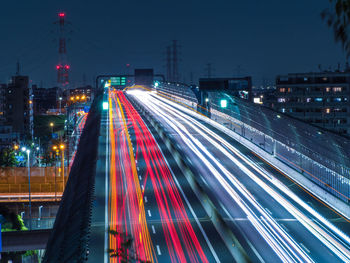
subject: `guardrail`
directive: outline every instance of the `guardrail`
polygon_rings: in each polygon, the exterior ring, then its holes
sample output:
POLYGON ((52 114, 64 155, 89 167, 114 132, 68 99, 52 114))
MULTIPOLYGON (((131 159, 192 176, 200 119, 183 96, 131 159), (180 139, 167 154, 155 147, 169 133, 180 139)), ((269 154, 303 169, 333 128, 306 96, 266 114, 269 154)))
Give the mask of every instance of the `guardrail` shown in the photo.
MULTIPOLYGON (((336 141, 332 139, 332 134, 317 132, 318 129, 307 124, 283 115, 286 120, 282 123, 280 114, 268 109, 254 105, 243 102, 226 94, 214 93, 208 93, 208 104, 210 104, 210 112, 206 115, 243 137, 249 140, 284 163, 293 168, 301 173, 307 178, 322 188, 346 203, 350 204, 350 168, 346 165, 350 160, 349 156, 347 156, 346 149, 341 148, 340 140, 336 141), (296 133, 294 136, 288 137, 282 134, 283 124, 296 133), (219 103, 221 99, 228 99, 230 107, 224 108, 220 107, 219 103), (338 145, 338 148, 334 146, 336 154, 331 151, 333 145, 323 145, 322 137, 329 144, 338 145), (298 135, 295 125, 305 126, 305 130, 298 128, 304 132, 298 135), (311 129, 320 139, 319 141, 309 134, 311 129), (255 111, 248 112, 243 108, 252 107, 255 111), (270 116, 264 111, 268 111, 272 114, 270 116), (265 112, 259 114, 259 110, 265 112), (273 124, 277 121, 280 124, 273 124), (279 126, 279 130, 274 129, 279 126)), ((182 88, 179 91, 177 86, 167 86, 156 89, 167 94, 171 99, 196 109, 193 104, 198 102, 195 95, 187 95, 193 91, 189 87, 185 93, 182 88)), ((346 140, 344 137, 344 144, 346 140)))
POLYGON ((68 180, 57 215, 51 235, 47 244, 43 262, 51 263, 60 262, 82 262, 87 258, 91 219, 92 198, 93 198, 98 146, 99 130, 101 118, 102 92, 95 97, 90 110, 80 139, 78 149, 70 173, 68 180))

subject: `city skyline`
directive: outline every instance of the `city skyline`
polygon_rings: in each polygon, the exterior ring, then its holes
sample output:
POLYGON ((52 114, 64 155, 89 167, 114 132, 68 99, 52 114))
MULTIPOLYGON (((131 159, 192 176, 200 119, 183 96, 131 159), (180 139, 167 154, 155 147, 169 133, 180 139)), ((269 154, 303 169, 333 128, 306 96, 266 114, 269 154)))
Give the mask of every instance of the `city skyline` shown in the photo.
POLYGON ((21 1, 2 4, 4 9, 9 11, 0 17, 1 35, 5 36, 1 44, 3 63, 0 67, 0 82, 5 83, 16 71, 16 62, 20 61, 22 74, 29 76, 36 85, 43 81, 45 88, 55 85, 56 77, 55 66, 58 60, 56 27, 53 23, 57 18, 57 13, 63 11, 67 13, 67 20, 71 22, 68 34, 68 60, 71 66, 71 83, 80 86, 83 82, 83 74, 87 83, 91 83, 94 76, 105 73, 126 73, 126 63, 133 67, 154 67, 156 72, 166 74, 166 47, 176 38, 180 45, 180 66, 181 80, 189 82, 192 71, 195 80, 205 75, 206 64, 212 63, 214 76, 236 76, 239 70, 241 76, 250 74, 253 78, 253 85, 260 86, 265 78, 269 84, 273 83, 276 75, 285 73, 318 71, 318 64, 325 70, 337 68, 339 62, 344 69, 346 57, 339 44, 334 43, 333 33, 322 20, 320 14, 329 4, 327 0, 319 1, 280 3, 276 1, 262 4, 257 1, 234 3, 222 1, 215 5, 207 1, 177 1, 176 5, 154 1, 143 3, 142 1, 122 2, 103 1, 102 5, 95 6, 92 1, 77 1, 73 3, 62 1, 58 3, 29 3, 21 1), (20 8, 16 7, 21 2, 20 8))

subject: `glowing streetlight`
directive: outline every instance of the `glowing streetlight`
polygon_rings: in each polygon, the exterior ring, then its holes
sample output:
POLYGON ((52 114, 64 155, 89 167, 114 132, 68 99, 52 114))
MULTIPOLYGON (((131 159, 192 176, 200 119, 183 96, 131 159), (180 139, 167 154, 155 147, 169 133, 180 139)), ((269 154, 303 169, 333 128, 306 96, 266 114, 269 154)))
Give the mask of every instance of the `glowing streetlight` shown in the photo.
POLYGON ((29 223, 29 227, 30 231, 32 228, 32 224, 31 207, 31 191, 30 174, 30 150, 25 147, 22 147, 22 151, 27 153, 27 161, 28 175, 28 179, 29 201, 29 215, 30 219, 29 223))

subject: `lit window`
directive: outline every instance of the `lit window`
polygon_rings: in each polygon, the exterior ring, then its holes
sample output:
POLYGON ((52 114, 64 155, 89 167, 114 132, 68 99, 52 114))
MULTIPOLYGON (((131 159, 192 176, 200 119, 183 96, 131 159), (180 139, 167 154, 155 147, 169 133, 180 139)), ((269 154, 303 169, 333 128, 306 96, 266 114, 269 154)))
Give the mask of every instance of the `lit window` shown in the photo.
POLYGON ((327 77, 323 77, 322 79, 323 81, 327 81, 327 77))
POLYGON ((322 102, 323 100, 323 98, 315 98, 315 101, 318 102, 322 102))
POLYGON ((308 103, 311 102, 311 98, 306 98, 306 102, 308 103))
POLYGON ((286 102, 286 98, 278 98, 278 102, 281 103, 286 102))
POLYGON ((307 81, 309 79, 306 77, 304 77, 304 81, 307 81))
POLYGON ((283 108, 281 109, 282 113, 285 113, 285 108, 283 108))
POLYGON ((328 114, 330 113, 330 109, 328 107, 326 110, 327 115, 328 114))
POLYGON ((280 88, 280 92, 285 92, 287 90, 284 88, 280 88))
POLYGON ((326 87, 326 92, 330 92, 330 87, 326 87))
POLYGON ((333 87, 333 92, 341 92, 342 91, 342 87, 333 87))
POLYGON ((336 102, 341 102, 342 99, 340 98, 334 98, 333 100, 336 102))

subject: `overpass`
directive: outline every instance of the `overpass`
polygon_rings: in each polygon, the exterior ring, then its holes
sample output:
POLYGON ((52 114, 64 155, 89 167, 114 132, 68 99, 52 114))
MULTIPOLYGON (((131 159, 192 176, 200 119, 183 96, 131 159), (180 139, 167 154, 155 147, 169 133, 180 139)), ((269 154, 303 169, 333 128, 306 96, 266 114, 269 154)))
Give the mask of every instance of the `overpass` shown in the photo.
POLYGON ((263 108, 255 106, 226 95, 214 93, 208 95, 207 105, 199 105, 196 95, 190 88, 176 84, 161 83, 157 88, 133 86, 122 91, 111 88, 107 82, 103 82, 89 113, 54 226, 46 248, 44 262, 114 262, 125 261, 154 262, 303 262, 350 262, 349 197, 348 140, 341 138, 263 108), (222 98, 227 99, 229 107, 222 108, 219 103, 222 98), (320 140, 328 143, 320 146, 320 140))

